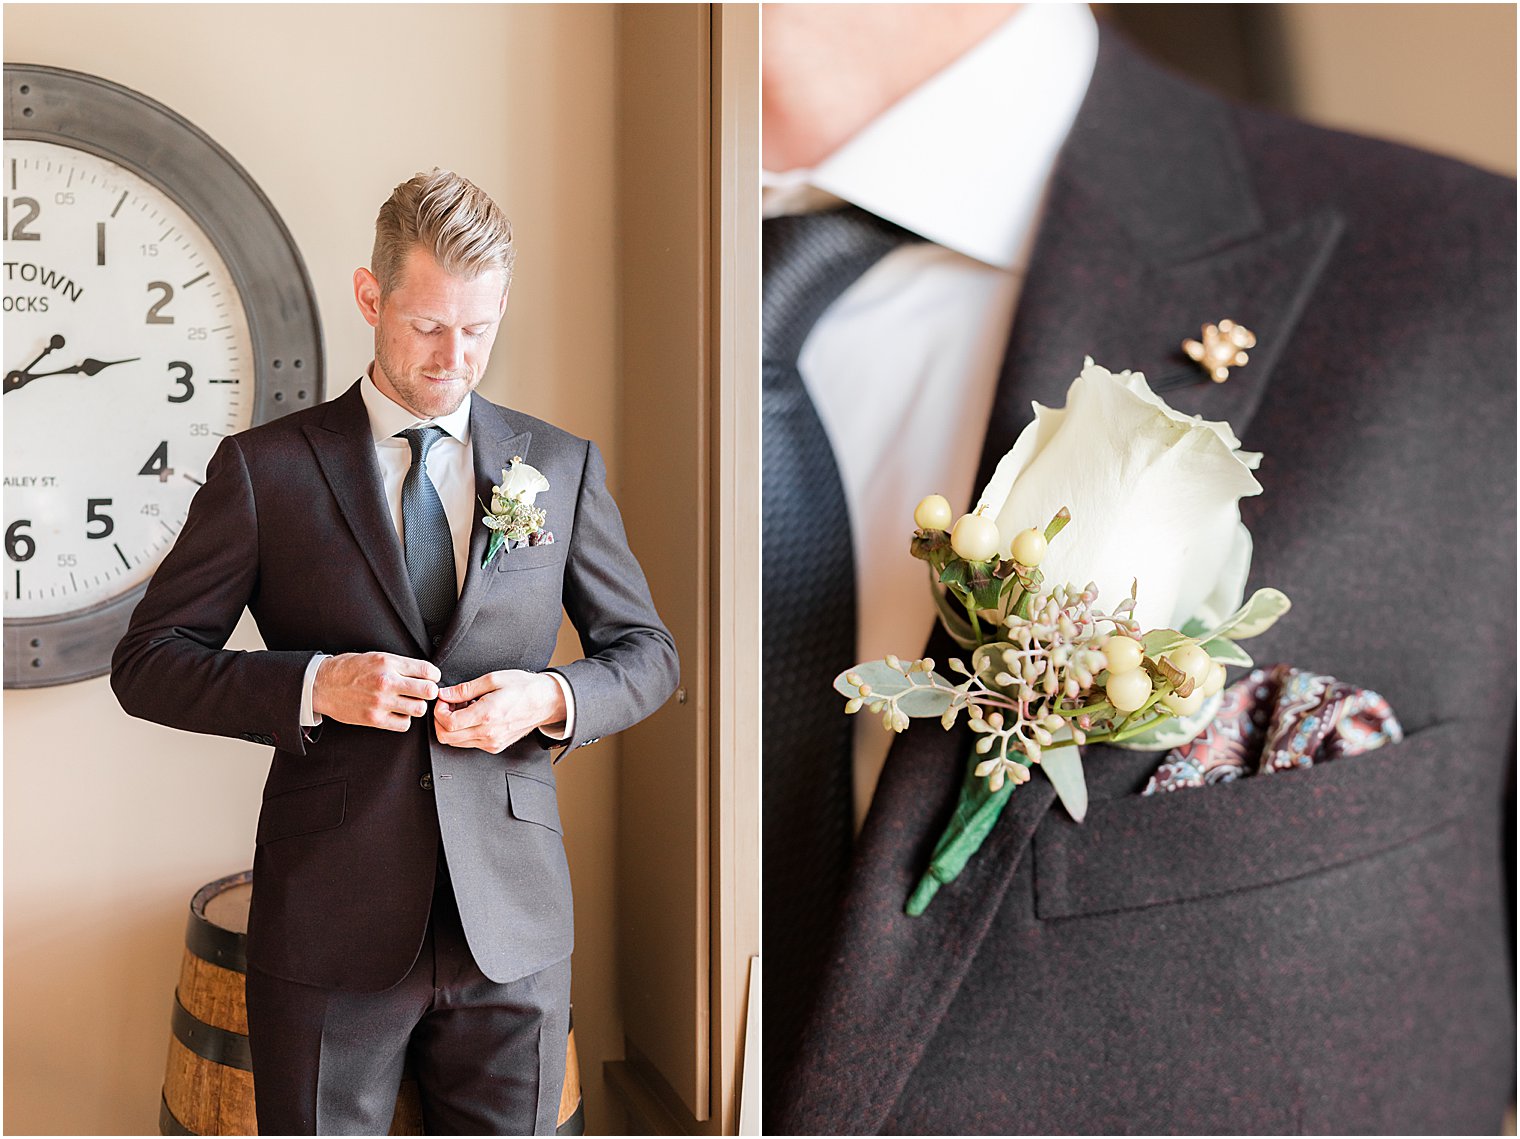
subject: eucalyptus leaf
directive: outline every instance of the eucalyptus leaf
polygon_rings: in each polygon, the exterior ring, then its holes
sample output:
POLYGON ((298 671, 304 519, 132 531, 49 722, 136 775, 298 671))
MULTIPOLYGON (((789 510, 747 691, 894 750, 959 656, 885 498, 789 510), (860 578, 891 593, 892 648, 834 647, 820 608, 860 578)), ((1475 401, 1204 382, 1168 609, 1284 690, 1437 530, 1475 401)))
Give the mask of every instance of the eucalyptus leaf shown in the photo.
POLYGON ((897 707, 907 715, 918 718, 939 717, 948 709, 953 701, 952 682, 936 673, 916 673, 906 676, 879 659, 859 664, 836 677, 833 687, 842 695, 852 699, 860 694, 857 686, 845 678, 852 674, 858 675, 862 683, 872 689, 869 699, 901 697, 897 707))
POLYGON ((1264 588, 1258 590, 1233 614, 1207 635, 1209 639, 1225 636, 1236 641, 1256 636, 1266 631, 1284 614, 1292 607, 1288 597, 1280 591, 1273 588, 1264 588))
POLYGON ((1084 819, 1088 804, 1088 795, 1082 763, 1081 748, 1074 746, 1043 749, 1039 766, 1053 785, 1057 795, 1074 821, 1080 824, 1084 819))
POLYGON ((974 672, 994 677, 997 672, 1008 670, 1001 654, 1006 650, 1018 648, 1013 643, 1000 641, 981 645, 972 654, 971 664, 974 672))
POLYGON ((1202 646, 1214 660, 1221 664, 1249 668, 1254 664, 1253 658, 1235 642, 1227 638, 1220 637, 1206 642, 1202 646))
POLYGON ((1168 629, 1156 629, 1143 634, 1141 641, 1146 657, 1153 659, 1194 639, 1176 630, 1168 629))

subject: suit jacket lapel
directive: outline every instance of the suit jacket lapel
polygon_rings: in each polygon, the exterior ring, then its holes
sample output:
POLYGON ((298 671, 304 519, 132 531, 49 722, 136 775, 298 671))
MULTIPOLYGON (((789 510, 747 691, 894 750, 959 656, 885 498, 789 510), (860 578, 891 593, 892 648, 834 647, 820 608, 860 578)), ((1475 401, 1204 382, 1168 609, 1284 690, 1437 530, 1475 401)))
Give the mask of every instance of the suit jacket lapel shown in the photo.
POLYGON ((369 419, 357 383, 329 404, 321 423, 303 428, 343 516, 388 600, 411 634, 423 656, 429 651, 424 622, 408 577, 399 540, 387 506, 383 482, 375 452, 369 419))
MULTIPOLYGON (((476 395, 471 402, 470 426, 477 499, 481 503, 489 503, 493 486, 498 484, 513 455, 528 459, 531 433, 517 431, 500 408, 476 395)), ((436 662, 443 660, 468 630, 493 582, 497 577, 495 562, 488 569, 482 566, 487 546, 488 530, 473 513, 470 550, 465 579, 458 604, 433 657, 436 662)), ((504 552, 497 557, 510 556, 504 552)))
MULTIPOLYGON (((1105 33, 1093 82, 1054 173, 985 439, 978 489, 1030 419, 1030 401, 1059 406, 1087 354, 1111 370, 1139 369, 1155 380, 1191 368, 1200 382, 1166 392, 1167 401, 1182 411, 1228 420, 1249 448, 1248 423, 1266 393, 1270 373, 1340 233, 1341 219, 1329 214, 1267 220, 1250 191, 1227 105, 1169 77, 1105 33), (1202 323, 1227 317, 1244 324, 1259 336, 1251 361, 1225 384, 1213 384, 1180 350, 1183 337, 1198 338, 1202 323)), ((787 1098, 789 1127, 826 1130, 843 1119, 865 1133, 880 1130, 959 988, 1054 794, 1042 777, 1020 788, 979 854, 919 919, 905 917, 901 908, 954 804, 972 737, 923 724, 896 740, 866 822, 837 939, 787 1098)), ((937 636, 928 654, 942 660, 954 646, 937 636)), ((1270 486, 1270 455, 1260 473, 1270 486)))

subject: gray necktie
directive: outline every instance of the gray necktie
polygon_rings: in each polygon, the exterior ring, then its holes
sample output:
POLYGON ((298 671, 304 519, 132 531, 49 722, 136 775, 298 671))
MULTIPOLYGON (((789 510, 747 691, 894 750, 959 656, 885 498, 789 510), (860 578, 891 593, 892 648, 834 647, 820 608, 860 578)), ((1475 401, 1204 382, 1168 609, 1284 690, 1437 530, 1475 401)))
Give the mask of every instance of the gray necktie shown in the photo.
POLYGON ((831 445, 797 368, 797 357, 814 323, 842 293, 881 257, 914 235, 855 207, 772 219, 763 221, 763 564, 762 571, 764 698, 762 711, 765 945, 768 991, 783 997, 766 1005, 765 1066, 777 1085, 795 1049, 807 1001, 844 886, 853 834, 851 724, 830 684, 836 674, 856 662, 855 572, 849 512, 831 445))
POLYGON ((453 540, 444 508, 426 469, 426 456, 433 444, 445 434, 437 425, 404 430, 397 435, 406 439, 411 449, 411 464, 402 486, 403 547, 407 571, 429 635, 436 642, 452 614, 458 595, 453 540))

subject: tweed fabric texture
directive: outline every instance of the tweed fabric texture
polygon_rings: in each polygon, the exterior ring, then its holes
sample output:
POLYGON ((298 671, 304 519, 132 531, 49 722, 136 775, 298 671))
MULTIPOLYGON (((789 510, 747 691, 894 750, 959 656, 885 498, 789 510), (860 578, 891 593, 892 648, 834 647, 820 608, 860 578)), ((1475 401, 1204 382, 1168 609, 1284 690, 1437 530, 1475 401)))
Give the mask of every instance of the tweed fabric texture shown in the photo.
POLYGON ((1169 795, 1139 795, 1161 756, 1088 749, 1089 815, 1080 827, 1056 810, 1044 780, 1020 788, 979 856, 920 919, 903 916, 902 905, 952 807, 970 739, 962 733, 911 730, 895 743, 859 841, 837 935, 822 957, 820 990, 770 1129, 778 1133, 1493 1133, 1514 1085, 1511 911, 1500 835, 1513 832, 1515 351, 1514 183, 1456 162, 1229 104, 1155 68, 1105 29, 1092 85, 1054 174, 985 440, 983 480, 1028 420, 1031 399, 1056 407, 1084 357, 1162 377, 1186 365, 1177 345, 1205 322, 1236 318, 1259 336, 1251 362, 1224 384, 1197 384, 1167 393, 1177 410, 1231 422, 1247 449, 1264 452, 1261 495, 1241 504, 1256 547, 1248 589, 1272 584, 1292 597, 1294 610, 1249 647, 1256 656, 1355 681, 1387 697, 1408 735, 1366 756, 1169 795))
MULTIPOLYGON (((762 718, 764 757, 764 888, 768 897, 785 898, 790 920, 766 928, 765 947, 769 983, 790 989, 807 983, 819 943, 829 932, 842 890, 854 825, 851 764, 851 722, 842 715, 830 681, 855 661, 857 635, 854 556, 849 511, 832 447, 797 367, 797 357, 814 323, 848 286, 909 235, 900 228, 853 208, 766 219, 763 224, 763 284, 765 311, 763 342, 763 651, 766 664, 766 695, 762 718)), ((800 1025, 797 1003, 768 1020, 765 1033, 767 1062, 781 1063, 793 1052, 800 1025)))
POLYGON ((448 520, 435 486, 425 468, 428 451, 445 433, 437 425, 404 430, 397 435, 406 440, 411 450, 411 465, 404 477, 401 496, 404 554, 408 575, 429 633, 435 635, 445 626, 457 600, 457 585, 452 538, 448 520))

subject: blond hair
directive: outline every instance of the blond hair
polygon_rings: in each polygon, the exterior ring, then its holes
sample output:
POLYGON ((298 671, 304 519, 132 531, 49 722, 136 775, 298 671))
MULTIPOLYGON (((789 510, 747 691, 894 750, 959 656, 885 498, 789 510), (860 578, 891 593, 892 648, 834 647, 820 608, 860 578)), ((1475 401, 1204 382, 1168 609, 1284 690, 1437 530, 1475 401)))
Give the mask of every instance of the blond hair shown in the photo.
POLYGON ((464 177, 435 167, 429 174, 420 173, 396 187, 377 215, 371 268, 384 296, 400 285, 401 269, 407 253, 416 245, 426 249, 446 272, 469 279, 496 268, 504 270, 504 286, 510 282, 515 253, 510 222, 488 195, 464 177))

